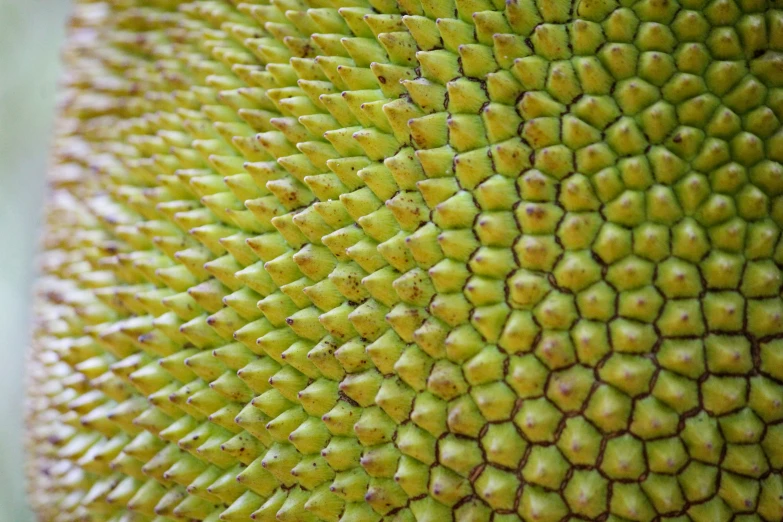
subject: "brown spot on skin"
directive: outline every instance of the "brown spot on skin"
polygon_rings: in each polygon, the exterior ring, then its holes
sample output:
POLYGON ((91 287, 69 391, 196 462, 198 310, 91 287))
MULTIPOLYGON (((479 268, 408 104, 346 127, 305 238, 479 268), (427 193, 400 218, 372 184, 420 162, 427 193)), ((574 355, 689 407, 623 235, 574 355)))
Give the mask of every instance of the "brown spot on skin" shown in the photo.
POLYGON ((546 212, 543 208, 534 206, 528 206, 525 210, 527 215, 535 219, 540 219, 545 218, 546 212))

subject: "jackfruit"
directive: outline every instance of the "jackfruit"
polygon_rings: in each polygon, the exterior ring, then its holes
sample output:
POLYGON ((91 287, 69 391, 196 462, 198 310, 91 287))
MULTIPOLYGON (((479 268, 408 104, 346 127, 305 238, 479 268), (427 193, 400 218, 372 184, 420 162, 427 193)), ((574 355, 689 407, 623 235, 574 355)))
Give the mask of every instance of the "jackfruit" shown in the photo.
POLYGON ((52 162, 27 392, 28 495, 41 521, 228 521, 331 522, 780 521, 783 517, 783 127, 783 3, 775 0, 80 0, 75 6, 64 56, 66 73, 52 162))

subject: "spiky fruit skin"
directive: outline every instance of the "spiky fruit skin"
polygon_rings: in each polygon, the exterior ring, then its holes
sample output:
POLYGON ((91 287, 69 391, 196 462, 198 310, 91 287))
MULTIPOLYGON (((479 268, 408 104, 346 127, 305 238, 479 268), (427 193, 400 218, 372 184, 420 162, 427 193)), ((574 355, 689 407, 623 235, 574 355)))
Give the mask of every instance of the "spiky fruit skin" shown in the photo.
POLYGON ((783 519, 783 237, 783 4, 776 0, 313 0, 229 1, 117 0, 76 3, 65 59, 67 71, 52 172, 29 372, 29 491, 35 510, 46 521, 371 521, 778 521, 783 519))

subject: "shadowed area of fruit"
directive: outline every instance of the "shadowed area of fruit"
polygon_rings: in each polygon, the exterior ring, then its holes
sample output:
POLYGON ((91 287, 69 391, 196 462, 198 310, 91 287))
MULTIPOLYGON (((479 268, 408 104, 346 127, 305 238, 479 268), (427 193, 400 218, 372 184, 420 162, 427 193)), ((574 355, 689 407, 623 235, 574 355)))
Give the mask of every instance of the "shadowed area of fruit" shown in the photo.
POLYGON ((67 75, 52 172, 29 391, 29 492, 41 519, 57 521, 215 521, 344 522, 780 521, 783 516, 783 238, 783 3, 777 0, 284 0, 234 1, 116 0, 77 3, 65 52, 67 75))

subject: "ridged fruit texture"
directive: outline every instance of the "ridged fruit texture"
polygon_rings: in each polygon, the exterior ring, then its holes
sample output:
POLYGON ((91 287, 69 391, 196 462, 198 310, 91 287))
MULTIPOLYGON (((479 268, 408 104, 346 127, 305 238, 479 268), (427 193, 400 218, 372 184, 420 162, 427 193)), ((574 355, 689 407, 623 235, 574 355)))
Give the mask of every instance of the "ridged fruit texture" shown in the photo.
POLYGON ((783 2, 775 0, 275 0, 244 1, 115 0, 77 3, 64 56, 67 70, 55 147, 29 379, 29 492, 41 521, 206 521, 351 522, 780 521, 783 517, 783 165, 783 2))

